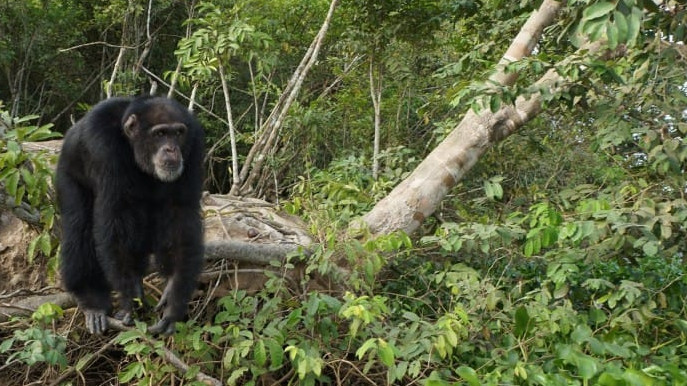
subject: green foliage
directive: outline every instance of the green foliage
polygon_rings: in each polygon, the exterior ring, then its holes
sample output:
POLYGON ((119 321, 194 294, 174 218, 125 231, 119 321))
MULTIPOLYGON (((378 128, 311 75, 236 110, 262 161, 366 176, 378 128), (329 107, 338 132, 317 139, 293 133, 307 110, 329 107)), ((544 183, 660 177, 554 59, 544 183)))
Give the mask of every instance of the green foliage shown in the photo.
POLYGON ((31 120, 35 120, 38 116, 30 116, 19 118, 10 117, 0 103, 0 125, 9 129, 0 136, 0 179, 5 192, 8 196, 7 202, 14 207, 25 205, 35 212, 36 219, 42 226, 41 233, 30 243, 27 255, 30 263, 40 251, 46 257, 55 256, 57 243, 52 234, 56 214, 54 204, 51 197, 52 167, 55 162, 55 156, 50 154, 46 151, 28 152, 22 148, 22 143, 45 140, 59 137, 58 133, 51 131, 52 125, 33 126, 28 124, 31 120))
MULTIPOLYGON (((266 270, 267 285, 254 292, 232 290, 210 300, 164 344, 191 366, 184 375, 164 361, 162 343, 149 339, 143 325, 118 336, 118 382, 145 384, 192 384, 199 370, 230 384, 387 384, 656 385, 687 384, 687 273, 685 269, 687 206, 685 199, 687 68, 683 46, 687 9, 678 1, 662 8, 647 0, 576 0, 567 2, 557 22, 545 30, 532 57, 507 65, 505 71, 519 73, 513 87, 501 87, 485 82, 513 37, 540 1, 354 1, 340 3, 318 62, 303 82, 303 89, 284 122, 276 151, 268 156, 277 194, 286 210, 305 219, 319 245, 307 254, 296 254, 266 270), (449 133, 468 109, 494 111, 535 93, 543 95, 543 112, 523 129, 488 151, 426 222, 418 239, 395 233, 374 239, 354 239, 341 232, 403 180, 432 147, 449 133), (377 181, 370 177, 372 108, 369 96, 368 60, 376 60, 382 70, 382 170, 377 181), (561 92, 531 85, 551 68, 568 77, 572 85, 561 92), (602 56, 588 56, 581 48, 585 41, 601 42, 609 50, 602 56), (325 278, 345 290, 339 292, 315 291, 311 285, 325 278), (293 270, 299 279, 285 279, 280 273, 293 270)), ((221 64, 229 75, 239 135, 239 153, 245 156, 259 127, 304 54, 328 8, 328 0, 239 1, 207 0, 188 10, 184 2, 154 1, 151 24, 156 37, 145 66, 154 73, 172 72, 176 58, 182 60, 179 91, 187 93, 192 83, 199 83, 197 101, 212 112, 197 111, 215 151, 209 156, 214 188, 226 191, 222 159, 227 153, 216 72, 221 64), (188 16, 190 36, 179 40, 188 16)), ((108 78, 118 47, 89 46, 57 54, 55 48, 99 40, 141 48, 147 1, 7 2, 0 5, 0 66, 9 77, 0 81, 0 97, 12 101, 12 111, 51 113, 71 104, 98 99, 85 85, 108 78)), ((21 142, 51 137, 50 126, 29 124, 35 117, 12 119, 4 112, 1 124, 0 177, 13 205, 23 204, 41 214, 43 233, 32 243, 30 255, 56 253, 49 231, 55 221, 49 191, 51 155, 23 151, 21 142)), ((66 365, 65 341, 51 325, 62 317, 59 309, 46 304, 33 315, 33 327, 16 329, 0 346, 11 363, 66 365)), ((134 72, 137 50, 127 50, 129 63, 118 77, 117 92, 140 89, 141 73, 134 72)), ((74 366, 78 371, 92 358, 86 354, 74 366)))
POLYGON ((582 17, 578 26, 578 32, 583 35, 588 36, 591 41, 599 40, 603 35, 605 38, 609 48, 614 49, 620 44, 634 45, 638 39, 639 35, 642 17, 642 2, 637 2, 633 0, 629 0, 616 3, 604 1, 598 1, 585 8, 582 13, 582 17))
MULTIPOLYGON (((467 310, 473 330, 470 356, 458 356, 463 364, 475 370, 483 383, 522 382, 538 384, 569 384, 577 382, 607 384, 634 384, 638 378, 643 383, 669 384, 685 382, 687 374, 667 358, 680 352, 684 336, 680 327, 686 315, 683 305, 686 281, 684 268, 680 262, 685 246, 682 240, 673 237, 673 232, 684 228, 687 206, 683 200, 663 199, 660 203, 644 198, 649 187, 644 183, 644 196, 639 186, 627 185, 599 191, 588 185, 560 192, 557 204, 542 202, 531 206, 525 214, 511 213, 501 224, 486 226, 479 223, 443 224, 433 236, 423 238, 423 245, 436 245, 447 258, 471 261, 487 271, 486 277, 472 269, 468 276, 462 263, 436 274, 437 281, 446 285, 451 291, 440 298, 443 304, 453 304, 456 298, 467 310), (505 351, 502 358, 480 354, 480 342, 500 345, 505 351), (640 366, 648 356, 653 366, 640 366), (479 288, 493 285, 491 280, 498 280, 496 288, 479 288), (476 326, 486 326, 482 332, 476 326), (651 332, 664 331, 658 336, 651 332)), ((471 371, 463 370, 465 382, 475 378, 471 371)))
MULTIPOLYGON (((370 171, 371 160, 365 155, 350 155, 332 161, 327 169, 310 168, 307 178, 302 175, 292 190, 291 200, 284 204, 285 209, 290 213, 308 216, 314 214, 326 213, 324 220, 339 226, 346 225, 352 218, 362 215, 389 192, 399 182, 408 175, 408 170, 420 162, 413 151, 404 147, 385 149, 380 154, 380 174, 377 180, 373 180, 370 171), (310 205, 315 202, 318 210, 310 205)), ((319 233, 312 229, 314 234, 319 233)))
POLYGON ((67 358, 66 353, 67 341, 65 337, 58 334, 54 328, 54 323, 62 318, 64 312, 59 306, 49 303, 43 303, 32 315, 32 319, 36 325, 25 329, 16 329, 12 337, 4 340, 0 345, 0 354, 9 354, 6 360, 6 365, 16 362, 22 362, 29 366, 42 363, 63 368, 67 366, 67 358))
POLYGON ((270 41, 269 36, 256 30, 249 22, 239 17, 241 4, 234 5, 229 11, 221 9, 211 2, 202 2, 197 6, 198 17, 187 22, 193 24, 195 28, 191 36, 180 40, 178 49, 174 52, 182 61, 186 70, 185 75, 195 80, 207 80, 217 70, 217 66, 222 65, 227 66, 235 55, 242 54, 250 61, 253 57, 258 56, 255 51, 269 47, 270 41))

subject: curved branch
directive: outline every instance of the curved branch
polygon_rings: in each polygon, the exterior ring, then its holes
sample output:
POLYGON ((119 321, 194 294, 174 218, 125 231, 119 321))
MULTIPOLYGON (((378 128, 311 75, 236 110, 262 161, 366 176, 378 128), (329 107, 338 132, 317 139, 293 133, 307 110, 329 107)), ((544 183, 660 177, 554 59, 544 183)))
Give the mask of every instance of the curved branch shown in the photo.
POLYGON ((261 174, 261 170, 269 152, 277 138, 279 130, 290 108, 299 92, 305 78, 310 69, 316 62, 321 45, 325 37, 338 2, 338 0, 332 0, 326 17, 321 27, 288 83, 280 98, 267 119, 258 138, 248 154, 240 174, 239 179, 242 185, 239 189, 233 189, 230 193, 234 195, 245 194, 250 192, 257 177, 261 174))

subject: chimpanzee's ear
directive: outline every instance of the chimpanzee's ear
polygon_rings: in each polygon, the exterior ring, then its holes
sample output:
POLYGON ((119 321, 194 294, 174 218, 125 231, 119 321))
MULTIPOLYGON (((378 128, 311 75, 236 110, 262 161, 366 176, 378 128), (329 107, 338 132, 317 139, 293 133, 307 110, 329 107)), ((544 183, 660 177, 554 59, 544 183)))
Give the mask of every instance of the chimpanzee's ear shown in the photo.
POLYGON ((123 129, 125 134, 129 139, 133 139, 136 135, 139 129, 139 125, 137 117, 135 114, 131 114, 126 120, 124 124, 123 129))

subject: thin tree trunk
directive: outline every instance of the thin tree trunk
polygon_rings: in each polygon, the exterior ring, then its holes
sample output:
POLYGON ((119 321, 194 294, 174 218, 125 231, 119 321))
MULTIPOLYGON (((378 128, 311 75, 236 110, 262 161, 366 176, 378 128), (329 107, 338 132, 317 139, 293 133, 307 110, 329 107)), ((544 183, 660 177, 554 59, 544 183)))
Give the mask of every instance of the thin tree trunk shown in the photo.
POLYGON ((260 110, 258 99, 259 94, 256 86, 256 82, 255 75, 253 69, 252 63, 252 59, 248 59, 248 64, 250 79, 251 84, 254 109, 254 121, 256 131, 259 126, 258 126, 260 110))
POLYGON ((180 73, 181 68, 182 64, 182 60, 180 58, 177 63, 177 65, 174 71, 171 76, 170 83, 170 88, 168 89, 167 98, 172 98, 174 94, 179 73, 180 73))
POLYGON ((13 83, 8 83, 12 97, 12 105, 10 111, 10 116, 15 117, 20 116, 20 104, 23 96, 28 94, 25 91, 23 92, 24 85, 28 85, 29 81, 29 75, 27 75, 27 71, 30 67, 30 61, 32 48, 36 38, 37 32, 34 31, 23 53, 23 57, 21 61, 21 66, 17 73, 13 83))
MULTIPOLYGON (((362 223, 352 223, 351 228, 366 228, 374 235, 386 234, 400 230, 410 234, 414 232, 426 218, 432 214, 447 194, 474 165, 482 154, 493 144, 502 140, 529 121, 541 111, 541 95, 535 94, 526 99, 522 97, 517 98, 514 106, 504 106, 496 112, 484 111, 478 114, 470 109, 459 124, 435 150, 431 152, 413 172, 361 219, 362 223)), ((532 52, 544 28, 552 23, 564 2, 545 0, 540 7, 527 21, 499 63, 496 72, 490 77, 490 81, 502 85, 512 85, 518 74, 506 74, 504 70, 507 63, 519 60, 532 52)), ((553 68, 543 76, 535 85, 550 88, 560 87, 559 82, 563 80, 553 68)))
POLYGON ((122 32, 121 45, 119 51, 118 56, 114 65, 112 73, 109 81, 106 86, 106 98, 110 99, 113 95, 113 87, 115 80, 123 61, 124 55, 126 49, 125 38, 127 32, 128 20, 131 11, 133 6, 133 0, 129 0, 127 4, 127 8, 125 13, 123 17, 122 26, 122 32))
POLYGON ((118 56, 116 61, 109 81, 106 87, 106 98, 111 98, 113 93, 112 89, 114 83, 116 79, 117 72, 118 72, 120 67, 123 59, 125 48, 123 45, 120 48, 118 56))
POLYGON ((232 184, 231 191, 233 191, 240 186, 240 182, 238 164, 238 156, 236 144, 235 128, 232 115, 229 89, 222 61, 220 59, 218 67, 224 95, 225 103, 230 139, 232 162, 232 184))
MULTIPOLYGON (((195 101, 197 91, 198 87, 198 83, 196 82, 193 86, 189 100, 188 107, 188 111, 192 112, 194 111, 195 101)), ((170 88, 171 91, 174 88, 170 88)), ((168 94, 168 98, 170 97, 168 94)))
POLYGON ((378 64, 377 73, 377 78, 376 83, 374 75, 375 59, 373 55, 370 58, 369 74, 370 92, 373 105, 374 115, 374 133, 373 146, 372 169, 372 176, 374 180, 377 180, 379 171, 379 157, 380 147, 381 103, 382 81, 381 64, 378 64))
POLYGON ((311 67, 315 64, 320 48, 330 24, 338 0, 332 0, 326 17, 319 31, 299 65, 289 81, 282 95, 267 119, 258 138, 247 156, 240 174, 240 179, 243 183, 239 190, 232 188, 231 195, 249 194, 254 189, 253 185, 262 173, 262 169, 265 161, 275 145, 279 130, 290 108, 299 92, 303 82, 311 67))
POLYGON ((148 5, 147 11, 146 26, 146 40, 144 44, 144 48, 134 68, 134 73, 138 75, 145 60, 149 54, 152 47, 153 40, 150 31, 150 27, 152 16, 152 4, 153 0, 149 0, 148 5))

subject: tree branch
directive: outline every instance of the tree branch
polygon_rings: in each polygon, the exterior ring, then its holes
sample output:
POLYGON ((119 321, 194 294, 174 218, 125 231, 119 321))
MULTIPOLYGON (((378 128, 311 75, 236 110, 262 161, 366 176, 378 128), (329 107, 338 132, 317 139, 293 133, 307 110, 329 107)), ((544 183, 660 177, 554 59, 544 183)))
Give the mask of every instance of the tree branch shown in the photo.
MULTIPOLYGON (((484 111, 478 114, 470 109, 458 125, 420 164, 412 173, 358 221, 351 222, 350 230, 355 233, 367 228, 373 235, 387 234, 399 230, 411 234, 418 228, 425 218, 433 213, 448 193, 474 165, 485 151, 494 143, 498 142, 523 125, 539 112, 541 102, 537 95, 531 95, 529 101, 519 97, 515 106, 504 106, 498 112, 484 111)), ((500 61, 495 74, 490 77, 491 82, 506 85, 515 81, 516 77, 503 73, 506 64, 530 54, 537 43, 544 28, 552 23, 564 2, 549 0, 545 0, 537 11, 529 18, 500 61)), ((539 86, 549 86, 553 84, 553 79, 557 74, 553 71, 541 78, 539 86)))
POLYGON ((267 119, 257 140, 250 150, 247 156, 239 178, 242 184, 239 190, 230 192, 234 195, 245 194, 252 190, 255 179, 261 174, 261 170, 268 153, 276 140, 278 132, 289 109, 299 92, 302 84, 307 74, 316 61, 322 43, 329 27, 338 0, 332 0, 326 17, 320 29, 287 85, 280 98, 267 119))

